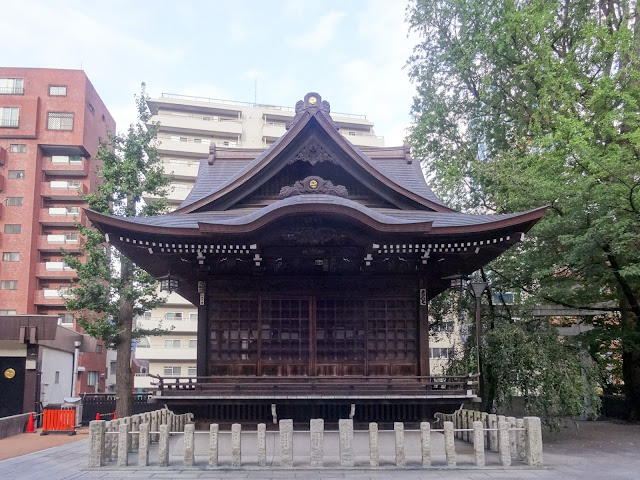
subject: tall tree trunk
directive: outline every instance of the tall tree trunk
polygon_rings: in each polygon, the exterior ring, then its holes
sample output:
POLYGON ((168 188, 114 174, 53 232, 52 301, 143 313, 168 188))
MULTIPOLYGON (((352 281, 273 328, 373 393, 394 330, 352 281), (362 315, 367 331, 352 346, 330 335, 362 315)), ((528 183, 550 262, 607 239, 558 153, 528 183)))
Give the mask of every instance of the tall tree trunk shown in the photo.
POLYGON ((117 385, 116 390, 117 395, 116 408, 118 419, 133 415, 133 377, 131 365, 131 350, 133 315, 133 305, 127 294, 131 288, 132 265, 127 258, 121 257, 121 271, 123 284, 125 285, 120 301, 118 317, 118 325, 120 329, 119 340, 117 347, 116 370, 117 385))
POLYGON ((622 345, 622 368, 624 383, 624 390, 627 409, 631 420, 636 420, 640 419, 640 352, 632 335, 639 330, 639 327, 637 319, 629 307, 629 303, 623 295, 621 295, 620 303, 621 309, 621 320, 623 332, 629 332, 632 336, 631 342, 623 338, 622 345))

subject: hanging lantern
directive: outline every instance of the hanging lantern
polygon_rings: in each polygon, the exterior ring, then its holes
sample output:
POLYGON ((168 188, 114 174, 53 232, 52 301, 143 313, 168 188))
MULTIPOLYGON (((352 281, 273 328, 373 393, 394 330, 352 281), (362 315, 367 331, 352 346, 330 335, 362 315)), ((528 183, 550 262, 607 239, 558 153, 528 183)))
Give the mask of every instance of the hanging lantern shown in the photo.
POLYGON ((160 290, 169 292, 169 293, 177 291, 179 286, 179 281, 177 277, 171 275, 171 272, 165 276, 159 279, 160 283, 160 290))
POLYGON ((449 287, 451 290, 461 292, 466 290, 467 286, 468 278, 460 274, 459 274, 448 277, 445 277, 444 280, 450 280, 450 285, 449 287))

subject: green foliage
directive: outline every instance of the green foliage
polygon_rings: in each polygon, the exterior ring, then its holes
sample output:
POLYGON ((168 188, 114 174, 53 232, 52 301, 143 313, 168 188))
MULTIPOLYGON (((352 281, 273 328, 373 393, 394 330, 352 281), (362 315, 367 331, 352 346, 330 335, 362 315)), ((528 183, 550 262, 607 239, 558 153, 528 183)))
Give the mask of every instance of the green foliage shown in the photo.
MULTIPOLYGON (((409 62, 410 74, 418 89, 413 108, 415 124, 410 137, 416 154, 423 158, 437 192, 455 206, 473 211, 504 213, 549 205, 546 215, 533 229, 526 241, 490 265, 495 287, 524 292, 526 301, 576 307, 599 306, 613 310, 611 318, 619 324, 617 341, 629 365, 640 370, 640 350, 637 335, 640 330, 640 117, 640 25, 636 1, 554 0, 497 1, 493 0, 414 0, 408 10, 409 23, 422 38, 409 62)), ((640 374, 626 375, 627 393, 640 413, 640 374)))
MULTIPOLYGON (((156 280, 146 272, 136 267, 125 257, 105 245, 105 238, 98 230, 78 224, 79 231, 85 240, 82 247, 86 262, 67 254, 65 261, 78 272, 78 280, 72 291, 74 295, 66 301, 67 308, 72 311, 78 323, 92 336, 103 340, 109 348, 114 348, 120 343, 123 332, 131 329, 131 317, 163 304, 165 300, 157 295, 156 280), (123 306, 129 308, 123 319, 123 306)), ((147 96, 142 83, 141 95, 135 97, 138 114, 138 122, 129 126, 125 134, 110 134, 107 141, 101 140, 96 158, 101 166, 98 172, 101 181, 98 187, 86 197, 90 209, 104 213, 129 217, 152 215, 166 208, 166 194, 170 179, 164 176, 160 157, 154 145, 159 124, 150 121, 152 115, 146 104, 147 96), (152 204, 140 205, 143 194, 156 195, 160 199, 152 204)), ((134 330, 130 336, 137 338, 146 334, 159 334, 161 330, 134 330)), ((130 342, 129 333, 125 341, 130 342)))

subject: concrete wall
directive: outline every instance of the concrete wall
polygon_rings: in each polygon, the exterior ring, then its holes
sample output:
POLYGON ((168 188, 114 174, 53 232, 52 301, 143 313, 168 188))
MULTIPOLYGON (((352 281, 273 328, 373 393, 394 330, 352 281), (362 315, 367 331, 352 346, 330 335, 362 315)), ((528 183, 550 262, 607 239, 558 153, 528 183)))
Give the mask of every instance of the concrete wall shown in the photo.
POLYGON ((28 421, 30 413, 26 413, 2 418, 0 418, 0 439, 1 439, 16 435, 24 432, 25 426, 28 421))

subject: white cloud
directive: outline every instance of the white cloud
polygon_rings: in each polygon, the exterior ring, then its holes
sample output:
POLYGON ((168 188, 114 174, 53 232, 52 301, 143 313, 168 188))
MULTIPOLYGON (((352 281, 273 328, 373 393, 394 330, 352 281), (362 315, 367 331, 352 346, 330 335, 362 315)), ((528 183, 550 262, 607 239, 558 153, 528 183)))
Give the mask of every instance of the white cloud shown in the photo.
MULTIPOLYGON (((346 15, 344 12, 332 11, 314 21, 314 25, 312 29, 301 34, 287 37, 287 43, 300 48, 306 48, 311 50, 317 52, 328 45, 333 40, 337 26, 346 15)), ((304 22, 304 27, 312 23, 310 22, 304 22)))

